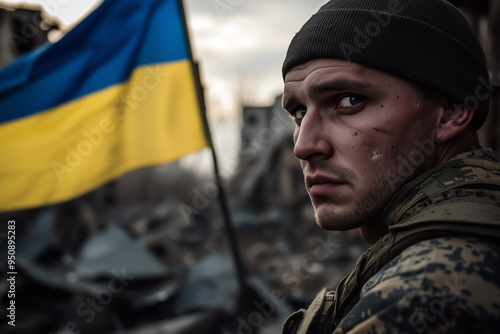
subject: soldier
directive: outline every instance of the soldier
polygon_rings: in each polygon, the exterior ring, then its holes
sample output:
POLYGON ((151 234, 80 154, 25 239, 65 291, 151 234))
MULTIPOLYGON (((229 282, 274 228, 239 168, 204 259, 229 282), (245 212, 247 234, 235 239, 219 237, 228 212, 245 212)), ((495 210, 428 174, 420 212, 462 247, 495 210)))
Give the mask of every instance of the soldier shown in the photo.
POLYGON ((492 151, 479 145, 477 131, 485 121, 489 108, 489 98, 493 91, 481 45, 466 19, 455 7, 443 0, 331 0, 311 17, 291 41, 283 66, 284 87, 283 106, 296 124, 294 135, 294 154, 299 158, 318 224, 328 230, 346 230, 358 228, 364 239, 373 244, 334 291, 322 290, 308 308, 292 314, 283 326, 283 333, 495 333, 500 326, 500 167, 492 151))

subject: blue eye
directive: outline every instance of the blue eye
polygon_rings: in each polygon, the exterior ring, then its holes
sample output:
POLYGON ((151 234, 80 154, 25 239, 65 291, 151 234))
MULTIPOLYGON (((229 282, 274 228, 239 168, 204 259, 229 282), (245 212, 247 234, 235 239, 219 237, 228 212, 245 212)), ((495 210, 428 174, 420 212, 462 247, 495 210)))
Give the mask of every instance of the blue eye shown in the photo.
POLYGON ((293 116, 297 119, 301 119, 306 115, 307 111, 305 108, 299 108, 295 111, 293 116))
POLYGON ((353 95, 354 96, 346 96, 341 99, 339 103, 339 107, 349 107, 354 106, 362 102, 363 100, 361 97, 353 95))

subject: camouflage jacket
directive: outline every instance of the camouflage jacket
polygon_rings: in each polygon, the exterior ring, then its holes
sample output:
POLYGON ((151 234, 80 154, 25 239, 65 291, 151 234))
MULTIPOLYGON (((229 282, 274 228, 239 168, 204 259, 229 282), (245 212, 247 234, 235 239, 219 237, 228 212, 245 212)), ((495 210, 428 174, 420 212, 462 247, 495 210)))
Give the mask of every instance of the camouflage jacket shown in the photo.
POLYGON ((417 177, 396 194, 384 211, 383 218, 390 231, 359 258, 355 267, 341 282, 334 293, 325 289, 320 292, 307 310, 300 310, 289 317, 283 327, 283 333, 353 333, 496 333, 500 327, 500 164, 495 161, 492 151, 477 147, 417 177))

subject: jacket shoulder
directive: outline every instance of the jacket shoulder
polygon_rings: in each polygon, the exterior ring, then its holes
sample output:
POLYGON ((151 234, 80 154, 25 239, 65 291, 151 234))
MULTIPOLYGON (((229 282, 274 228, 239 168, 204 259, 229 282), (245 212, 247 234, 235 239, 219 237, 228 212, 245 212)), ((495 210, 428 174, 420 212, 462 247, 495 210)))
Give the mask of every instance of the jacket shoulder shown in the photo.
POLYGON ((363 286, 359 301, 343 320, 336 333, 351 333, 393 332, 395 328, 401 333, 449 333, 478 331, 483 332, 494 332, 496 327, 500 326, 500 249, 497 245, 479 238, 471 237, 440 237, 419 242, 407 248, 379 271, 363 286))

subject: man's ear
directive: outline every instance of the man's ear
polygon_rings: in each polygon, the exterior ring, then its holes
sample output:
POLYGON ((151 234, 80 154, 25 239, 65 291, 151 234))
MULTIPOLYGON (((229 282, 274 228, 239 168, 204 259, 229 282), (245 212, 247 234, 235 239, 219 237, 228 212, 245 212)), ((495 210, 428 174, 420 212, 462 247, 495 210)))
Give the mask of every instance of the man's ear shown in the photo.
POLYGON ((447 107, 442 109, 436 131, 435 130, 436 141, 440 142, 444 142, 449 140, 457 136, 466 130, 469 126, 473 120, 474 112, 466 108, 462 105, 454 103, 453 104, 449 103, 447 107))

